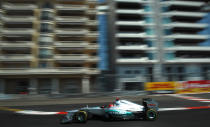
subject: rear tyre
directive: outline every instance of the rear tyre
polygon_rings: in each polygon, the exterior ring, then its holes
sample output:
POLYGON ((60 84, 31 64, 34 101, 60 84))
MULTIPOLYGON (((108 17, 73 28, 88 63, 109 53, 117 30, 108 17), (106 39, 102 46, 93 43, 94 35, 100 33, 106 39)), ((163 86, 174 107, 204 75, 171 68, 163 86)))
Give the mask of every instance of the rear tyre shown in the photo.
POLYGON ((157 119, 158 115, 158 112, 157 111, 152 109, 148 109, 145 113, 145 119, 149 121, 153 121, 157 119))
POLYGON ((87 121, 87 112, 83 111, 80 111, 76 113, 75 116, 75 121, 79 123, 86 123, 87 121))

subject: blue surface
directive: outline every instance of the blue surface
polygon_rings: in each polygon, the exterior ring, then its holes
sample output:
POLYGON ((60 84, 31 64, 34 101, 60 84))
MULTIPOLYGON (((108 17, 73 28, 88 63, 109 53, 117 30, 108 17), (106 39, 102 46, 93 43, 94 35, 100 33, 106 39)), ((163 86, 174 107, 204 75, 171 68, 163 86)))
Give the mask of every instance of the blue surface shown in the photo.
POLYGON ((106 0, 98 0, 98 2, 102 3, 106 2, 106 0))
POLYGON ((99 25, 99 39, 98 37, 99 47, 100 47, 98 52, 99 54, 100 59, 99 64, 98 66, 100 70, 108 70, 108 51, 107 36, 107 15, 105 14, 100 14, 102 15, 98 15, 99 25))
MULTIPOLYGON (((198 33, 198 34, 203 35, 210 35, 210 14, 209 12, 203 19, 198 22, 201 23, 205 23, 209 24, 209 26, 205 29, 199 32, 198 33)), ((200 43, 199 45, 202 46, 210 46, 210 39, 209 39, 205 40, 205 41, 200 43)))

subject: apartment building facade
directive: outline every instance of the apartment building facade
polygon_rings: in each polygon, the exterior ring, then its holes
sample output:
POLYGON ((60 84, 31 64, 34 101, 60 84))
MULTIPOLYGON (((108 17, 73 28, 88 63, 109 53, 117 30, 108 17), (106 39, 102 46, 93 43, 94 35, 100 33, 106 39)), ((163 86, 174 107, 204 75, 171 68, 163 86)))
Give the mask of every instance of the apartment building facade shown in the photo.
POLYGON ((110 70, 114 70, 113 74, 117 75, 115 89, 120 90, 143 90, 143 82, 156 81, 173 81, 196 80, 202 80, 209 79, 210 63, 210 31, 209 33, 210 25, 209 16, 208 12, 202 12, 202 6, 208 1, 198 0, 124 0, 107 0, 109 9, 109 15, 110 29, 114 29, 109 34, 109 41, 112 48, 110 49, 111 53, 110 57, 110 70))
POLYGON ((98 36, 98 32, 97 28, 98 24, 96 6, 97 8, 97 0, 1 0, 0 3, 0 77, 0 93, 9 94, 43 94, 72 93, 88 93, 94 90, 96 83, 95 84, 96 77, 100 72, 97 66, 99 61, 98 52, 97 53, 99 46, 97 41, 98 36))

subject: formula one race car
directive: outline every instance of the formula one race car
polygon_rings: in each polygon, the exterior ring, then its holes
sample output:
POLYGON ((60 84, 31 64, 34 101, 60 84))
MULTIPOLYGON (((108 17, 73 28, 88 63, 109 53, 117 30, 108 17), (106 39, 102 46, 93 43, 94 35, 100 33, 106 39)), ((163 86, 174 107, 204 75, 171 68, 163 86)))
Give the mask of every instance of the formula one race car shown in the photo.
POLYGON ((151 98, 147 98, 143 99, 143 101, 142 105, 137 104, 126 100, 120 100, 117 98, 114 103, 107 105, 109 106, 93 107, 86 107, 75 110, 73 110, 67 111, 67 114, 60 119, 60 123, 62 124, 75 122, 80 123, 86 123, 88 119, 97 118, 95 117, 100 118, 103 120, 142 120, 140 119, 146 120, 153 121, 157 119, 158 115, 158 103, 152 99, 151 98))

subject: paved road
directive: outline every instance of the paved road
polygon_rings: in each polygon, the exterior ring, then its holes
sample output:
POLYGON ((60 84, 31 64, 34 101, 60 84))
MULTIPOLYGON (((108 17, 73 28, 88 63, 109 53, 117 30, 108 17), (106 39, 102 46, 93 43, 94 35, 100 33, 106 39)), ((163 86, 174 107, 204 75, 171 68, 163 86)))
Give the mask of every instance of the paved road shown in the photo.
MULTIPOLYGON (((106 122, 98 120, 91 120, 89 121, 85 124, 74 124, 60 125, 59 122, 59 115, 45 116, 21 115, 12 113, 14 112, 6 111, 0 111, 0 126, 3 127, 15 127, 13 126, 22 127, 70 127, 68 126, 75 127, 199 127, 197 126, 204 127, 209 127, 210 125, 210 109, 194 109, 190 110, 170 111, 168 111, 160 112, 160 115, 158 120, 150 122, 151 121, 124 121, 106 122)), ((176 97, 166 96, 155 96, 157 97, 153 97, 159 102, 160 108, 164 108, 187 107, 195 107, 206 106, 210 105, 210 103, 206 103, 197 101, 189 100, 176 97)), ((78 108, 82 106, 85 106, 86 104, 70 104, 72 105, 65 104, 62 104, 58 105, 50 105, 22 106, 18 106, 14 107, 10 106, 10 108, 29 109, 41 111, 64 111, 70 109, 78 108)), ((208 99, 210 99, 210 94, 203 94, 201 95, 188 95, 190 96, 203 98, 208 99)), ((105 102, 103 103, 92 103, 88 104, 90 106, 103 105, 108 103, 105 102)))

